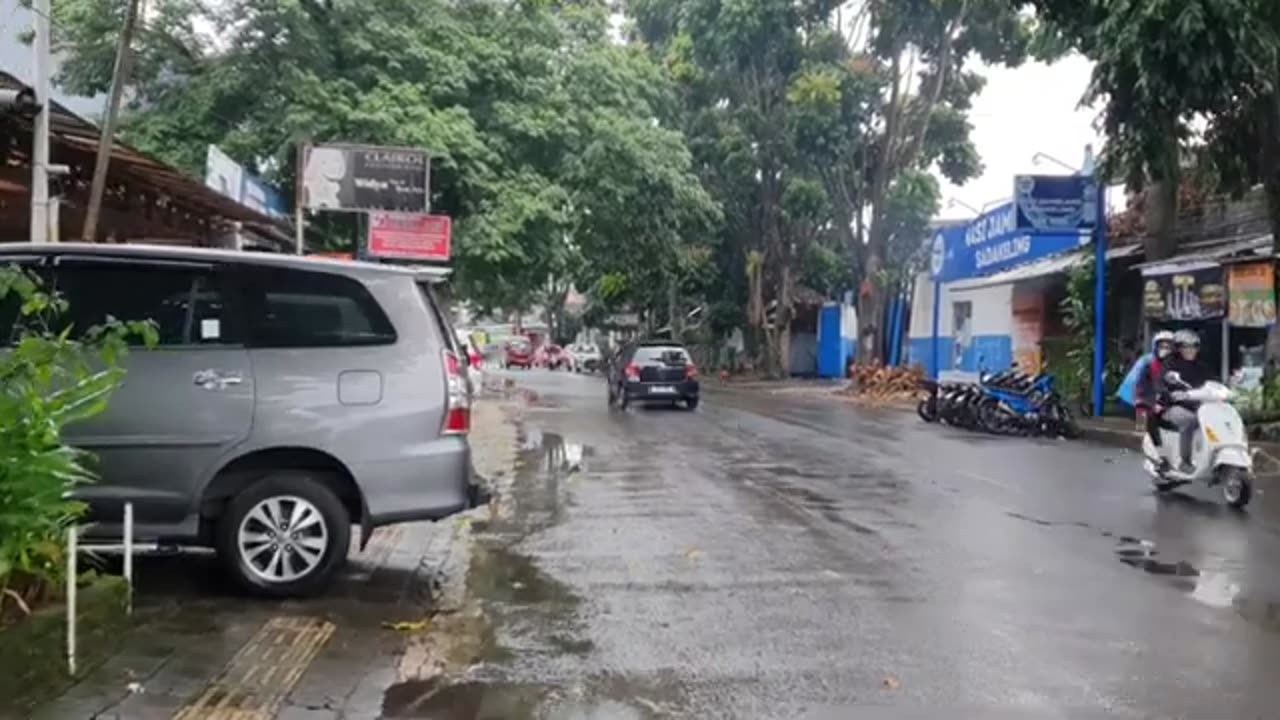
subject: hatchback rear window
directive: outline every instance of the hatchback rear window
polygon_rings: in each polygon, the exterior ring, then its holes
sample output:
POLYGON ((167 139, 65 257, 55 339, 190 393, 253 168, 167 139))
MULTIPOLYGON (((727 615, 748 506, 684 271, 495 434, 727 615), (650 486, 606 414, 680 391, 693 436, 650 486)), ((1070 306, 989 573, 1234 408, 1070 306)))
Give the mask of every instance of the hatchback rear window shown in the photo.
POLYGON ((642 346, 637 348, 634 358, 635 362, 661 363, 669 365, 681 365, 688 364, 689 360, 687 353, 683 348, 676 346, 642 346))

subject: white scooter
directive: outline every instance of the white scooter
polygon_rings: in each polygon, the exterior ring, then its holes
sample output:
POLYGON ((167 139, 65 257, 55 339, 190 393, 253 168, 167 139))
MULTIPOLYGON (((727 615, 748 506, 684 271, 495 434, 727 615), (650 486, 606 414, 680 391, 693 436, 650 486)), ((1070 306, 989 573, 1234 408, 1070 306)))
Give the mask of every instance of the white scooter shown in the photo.
MULTIPOLYGON (((1180 464, 1179 435, 1177 430, 1161 425, 1161 447, 1156 449, 1149 435, 1144 435, 1143 448, 1145 458, 1144 467, 1157 491, 1166 492, 1182 485, 1204 481, 1209 486, 1220 486, 1226 503, 1236 508, 1243 508, 1252 499, 1253 463, 1244 424, 1236 408, 1229 403, 1234 394, 1232 390, 1217 382, 1209 382, 1199 388, 1172 391, 1173 400, 1198 402, 1198 421, 1192 455, 1194 470, 1189 474, 1176 470, 1180 464), (1170 469, 1162 473, 1158 470, 1162 455, 1170 469)), ((1176 373, 1170 373, 1169 380, 1176 385, 1180 381, 1176 373)))

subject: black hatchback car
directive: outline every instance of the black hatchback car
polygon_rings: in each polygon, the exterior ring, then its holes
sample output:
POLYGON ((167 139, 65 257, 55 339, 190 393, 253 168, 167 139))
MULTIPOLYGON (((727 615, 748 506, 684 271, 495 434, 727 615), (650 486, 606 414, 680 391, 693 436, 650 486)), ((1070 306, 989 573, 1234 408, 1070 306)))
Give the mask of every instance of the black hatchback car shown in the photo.
POLYGON ((609 404, 623 409, 634 402, 663 402, 675 405, 682 403, 689 410, 696 409, 699 403, 699 385, 696 367, 684 346, 670 340, 649 340, 626 345, 612 363, 608 376, 609 386, 609 404))

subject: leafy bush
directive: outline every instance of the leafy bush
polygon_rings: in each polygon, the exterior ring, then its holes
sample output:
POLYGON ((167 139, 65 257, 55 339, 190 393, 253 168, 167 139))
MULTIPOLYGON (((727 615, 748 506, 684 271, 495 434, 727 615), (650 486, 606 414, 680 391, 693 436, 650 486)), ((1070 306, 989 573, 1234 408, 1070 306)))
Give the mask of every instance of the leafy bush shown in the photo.
POLYGON ((152 323, 113 320, 73 335, 71 326, 59 319, 68 309, 65 300, 45 290, 38 275, 11 266, 0 270, 0 324, 13 323, 8 348, 0 353, 0 622, 6 610, 28 612, 30 604, 43 598, 51 589, 58 588, 64 572, 63 539, 66 530, 86 509, 69 498, 69 490, 92 479, 84 452, 63 444, 62 431, 67 424, 101 413, 124 375, 120 364, 131 336, 139 337, 149 346, 157 340, 152 323))

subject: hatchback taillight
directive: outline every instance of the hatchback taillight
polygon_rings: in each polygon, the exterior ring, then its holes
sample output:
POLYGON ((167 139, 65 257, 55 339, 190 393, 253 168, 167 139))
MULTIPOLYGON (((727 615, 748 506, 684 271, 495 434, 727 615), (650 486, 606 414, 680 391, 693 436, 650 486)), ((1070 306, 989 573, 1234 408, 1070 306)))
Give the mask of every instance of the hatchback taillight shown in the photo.
POLYGON ((470 428, 470 399, 467 386, 467 380, 462 370, 461 362, 456 354, 448 349, 442 352, 446 376, 447 401, 445 422, 443 433, 449 435, 467 434, 470 428))
POLYGON ((630 363, 625 368, 625 373, 628 379, 632 381, 638 381, 640 378, 640 367, 634 363, 630 363))
POLYGON ((691 379, 695 379, 698 375, 696 366, 692 363, 689 363, 686 367, 686 378, 691 379))

